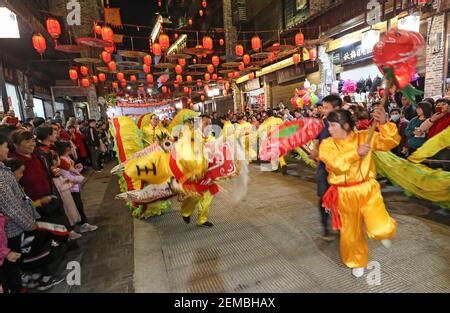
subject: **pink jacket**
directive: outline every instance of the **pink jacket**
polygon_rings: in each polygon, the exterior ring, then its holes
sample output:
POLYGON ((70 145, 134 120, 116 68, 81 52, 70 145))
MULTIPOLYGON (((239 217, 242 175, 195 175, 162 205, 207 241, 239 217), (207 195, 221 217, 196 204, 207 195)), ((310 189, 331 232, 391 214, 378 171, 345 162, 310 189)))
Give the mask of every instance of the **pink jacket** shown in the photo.
POLYGON ((62 175, 58 177, 53 177, 53 181, 60 195, 62 200, 65 213, 71 225, 72 226, 76 224, 81 221, 81 217, 74 201, 72 195, 70 191, 73 185, 72 183, 67 183, 62 175))
POLYGON ((0 214, 0 266, 2 266, 5 259, 9 253, 10 251, 7 246, 7 238, 6 234, 4 230, 4 227, 6 223, 6 218, 4 215, 0 214))

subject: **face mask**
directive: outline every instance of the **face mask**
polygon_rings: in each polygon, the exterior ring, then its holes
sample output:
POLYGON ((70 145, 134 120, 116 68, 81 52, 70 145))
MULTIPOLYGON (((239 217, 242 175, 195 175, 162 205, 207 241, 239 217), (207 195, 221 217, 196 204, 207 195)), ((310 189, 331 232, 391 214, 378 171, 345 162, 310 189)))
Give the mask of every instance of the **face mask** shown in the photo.
POLYGON ((400 119, 400 115, 392 115, 391 118, 392 121, 396 122, 400 119))

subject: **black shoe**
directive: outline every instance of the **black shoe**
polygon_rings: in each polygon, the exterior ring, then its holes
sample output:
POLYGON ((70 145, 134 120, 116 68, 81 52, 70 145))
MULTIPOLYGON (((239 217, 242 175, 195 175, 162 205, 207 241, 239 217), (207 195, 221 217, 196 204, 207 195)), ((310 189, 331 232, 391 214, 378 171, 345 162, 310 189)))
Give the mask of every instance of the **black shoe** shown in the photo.
POLYGON ((199 224, 199 226, 207 227, 211 227, 209 228, 213 227, 213 224, 211 222, 207 221, 202 224, 199 224))
POLYGON ((324 232, 324 234, 320 236, 321 239, 328 242, 334 241, 337 237, 333 234, 332 235, 329 231, 325 231, 327 232, 324 232))
POLYGON ((42 279, 39 283, 39 287, 38 285, 37 290, 42 291, 46 291, 61 283, 63 280, 64 282, 64 278, 60 278, 58 279, 54 277, 52 277, 46 282, 45 283, 42 279))
POLYGON ((182 217, 185 223, 188 224, 189 224, 191 220, 190 221, 190 217, 186 217, 184 216, 182 217))

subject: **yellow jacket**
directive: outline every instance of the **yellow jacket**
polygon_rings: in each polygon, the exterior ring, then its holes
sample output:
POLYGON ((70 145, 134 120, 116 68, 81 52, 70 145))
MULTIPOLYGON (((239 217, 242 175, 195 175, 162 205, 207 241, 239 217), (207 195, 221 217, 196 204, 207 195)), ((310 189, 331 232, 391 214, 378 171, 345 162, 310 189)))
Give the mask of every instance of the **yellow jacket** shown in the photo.
POLYGON ((144 144, 146 146, 150 145, 158 141, 158 137, 161 138, 164 133, 167 137, 169 135, 167 130, 163 127, 160 124, 155 127, 150 124, 148 125, 147 125, 142 128, 144 144))
MULTIPOLYGON (((362 159, 357 152, 359 146, 365 143, 369 132, 367 129, 362 131, 353 132, 344 140, 337 140, 330 137, 321 142, 319 149, 319 159, 325 163, 328 174, 328 182, 332 185, 345 185, 369 180, 376 178, 376 171, 373 159, 373 154, 369 152, 369 154, 362 159)), ((396 125, 389 122, 378 127, 379 131, 375 133, 372 139, 371 146, 372 151, 389 151, 400 143, 400 137, 396 125)))

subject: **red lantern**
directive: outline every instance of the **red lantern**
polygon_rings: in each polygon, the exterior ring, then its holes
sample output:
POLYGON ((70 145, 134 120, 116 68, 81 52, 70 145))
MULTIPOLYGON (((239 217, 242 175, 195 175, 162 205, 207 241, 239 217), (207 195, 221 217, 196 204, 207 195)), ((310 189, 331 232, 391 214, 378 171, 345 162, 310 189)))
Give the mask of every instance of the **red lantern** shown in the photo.
POLYGON ((59 21, 53 18, 49 18, 48 20, 47 18, 46 24, 47 30, 50 35, 54 40, 56 42, 59 37, 60 37, 61 33, 61 27, 59 21))
POLYGON ((199 78, 197 81, 197 86, 200 87, 204 84, 203 83, 199 78))
POLYGON ((109 42, 114 42, 114 34, 112 29, 108 26, 103 26, 101 31, 102 37, 103 40, 109 42))
POLYGON ((236 45, 235 50, 236 55, 238 56, 242 56, 244 53, 244 48, 241 44, 237 44, 239 45, 236 45))
POLYGON ((186 60, 184 58, 180 58, 179 60, 178 58, 178 64, 183 67, 186 65, 186 60))
POLYGON ((107 64, 108 63, 112 60, 111 55, 109 52, 105 51, 104 50, 101 54, 102 60, 105 61, 103 62, 107 64))
POLYGON ((123 79, 119 82, 121 82, 121 86, 124 87, 126 87, 127 83, 128 82, 124 79, 123 79))
POLYGON ((297 64, 300 63, 301 59, 300 54, 298 53, 294 53, 292 57, 293 63, 297 64))
POLYGON ((211 78, 210 74, 209 73, 205 73, 204 77, 205 79, 205 81, 209 81, 211 78))
POLYGON ((213 67, 218 67, 220 64, 220 58, 217 56, 213 56, 212 59, 212 64, 215 66, 213 67))
POLYGON ((192 19, 188 19, 188 25, 192 26, 193 22, 192 19))
POLYGON ((248 78, 249 80, 253 80, 255 78, 255 74, 252 72, 248 74, 248 78))
POLYGON ((188 75, 187 77, 186 75, 186 81, 188 82, 192 82, 193 80, 192 76, 188 75))
POLYGON ((309 50, 309 54, 310 60, 315 61, 317 58, 317 49, 315 48, 313 48, 309 50))
POLYGON ((213 65, 211 64, 207 66, 207 70, 209 73, 213 73, 215 69, 213 65))
POLYGON ((130 81, 135 82, 137 81, 137 77, 135 75, 131 75, 130 77, 130 81))
POLYGON ((94 75, 92 78, 93 81, 96 85, 98 82, 98 76, 94 75))
POLYGON ((84 87, 86 87, 86 88, 90 86, 90 82, 89 79, 85 78, 84 77, 81 81, 81 85, 84 87))
POLYGON ((240 62, 238 67, 239 71, 243 71, 245 68, 245 64, 242 62, 240 62))
POLYGON ((166 83, 167 81, 167 76, 163 76, 165 75, 161 76, 160 75, 160 79, 161 83, 166 83))
POLYGON ((99 35, 101 35, 102 31, 102 27, 101 26, 97 24, 94 29, 96 34, 99 35))
POLYGON ((184 87, 183 89, 184 93, 188 94, 189 92, 189 88, 188 87, 184 87))
POLYGON ((235 71, 233 75, 234 78, 239 78, 240 77, 240 73, 237 71, 235 71))
POLYGON ((70 69, 69 72, 69 76, 71 80, 75 80, 78 79, 78 74, 76 70, 74 69, 70 69))
POLYGON ((32 38, 33 46, 36 51, 42 56, 46 49, 46 42, 44 37, 40 34, 35 34, 32 38))
POLYGON ((166 86, 162 86, 162 93, 165 93, 163 94, 167 93, 167 87, 166 86))
POLYGON ((272 52, 271 53, 268 58, 269 61, 271 61, 275 60, 276 55, 274 54, 276 53, 272 52))
POLYGON ((102 82, 106 81, 106 75, 104 73, 100 73, 98 76, 99 80, 102 82))
POLYGON ((224 43, 224 39, 220 39, 219 42, 220 46, 223 46, 225 42, 224 43))
POLYGON ((142 92, 140 93, 144 92, 144 87, 143 86, 139 86, 138 88, 139 92, 142 92))
POLYGON ((146 79, 148 83, 153 83, 154 79, 152 74, 148 74, 147 76, 146 74, 146 79))
POLYGON ((205 8, 207 7, 207 1, 202 1, 202 7, 205 8))
POLYGON ((81 66, 80 68, 80 72, 83 76, 87 76, 89 74, 89 70, 88 67, 84 66, 81 66))
POLYGON ((174 36, 175 39, 178 39, 179 36, 178 33, 175 33, 174 36))
POLYGON ((233 78, 234 75, 233 72, 231 72, 227 74, 228 79, 229 78, 233 78))
POLYGON ((201 95, 201 101, 204 101, 205 100, 205 96, 203 95, 201 95))
POLYGON ((203 10, 200 9, 199 11, 199 15, 202 17, 204 14, 203 10))
POLYGON ((252 37, 251 41, 252 49, 256 51, 258 51, 261 47, 262 43, 261 45, 261 40, 259 36, 257 35, 256 35, 252 37))
POLYGON ((117 80, 120 81, 124 80, 124 74, 122 72, 118 72, 116 75, 117 80))
POLYGON ((166 34, 161 34, 159 37, 159 41, 158 39, 159 44, 164 51, 170 47, 170 43, 169 36, 166 34))
POLYGON ((115 61, 112 61, 108 63, 108 67, 111 71, 115 71, 117 70, 117 66, 115 61))
POLYGON ((145 64, 143 64, 143 71, 146 73, 150 73, 151 71, 151 67, 149 65, 145 64))
POLYGON ((183 78, 182 75, 176 75, 176 80, 178 83, 182 83, 183 82, 183 78))
POLYGON ((212 73, 212 78, 213 80, 217 80, 218 78, 218 76, 215 72, 213 75, 212 73))
POLYGON ((118 83, 117 82, 113 82, 112 84, 112 88, 114 89, 118 89, 118 83))
POLYGON ((247 54, 246 53, 243 57, 243 61, 245 65, 246 65, 250 64, 251 60, 250 56, 247 54))
POLYGON ((202 44, 203 42, 203 47, 206 49, 212 50, 213 48, 213 41, 211 37, 209 36, 205 36, 204 38, 203 36, 202 44))
POLYGON ((143 63, 149 66, 152 64, 152 59, 151 55, 146 55, 143 60, 145 62, 143 63))
POLYGON ((162 54, 162 49, 160 44, 156 43, 155 42, 152 46, 152 50, 154 55, 157 56, 161 56, 162 54))
POLYGON ((181 74, 183 71, 183 67, 180 65, 176 65, 175 67, 175 71, 177 74, 181 74))
POLYGON ((194 58, 193 61, 194 65, 195 64, 197 63, 197 59, 194 58))
POLYGON ((105 51, 111 54, 115 51, 115 45, 111 45, 113 46, 108 46, 104 48, 105 51))
POLYGON ((181 85, 177 82, 174 82, 174 87, 177 88, 181 85))
POLYGON ((296 46, 300 47, 304 45, 304 37, 303 33, 299 32, 295 35, 295 42, 296 46))

